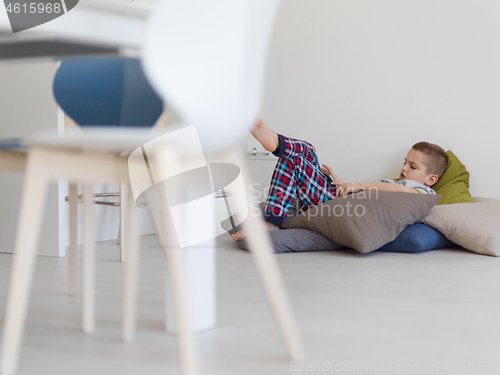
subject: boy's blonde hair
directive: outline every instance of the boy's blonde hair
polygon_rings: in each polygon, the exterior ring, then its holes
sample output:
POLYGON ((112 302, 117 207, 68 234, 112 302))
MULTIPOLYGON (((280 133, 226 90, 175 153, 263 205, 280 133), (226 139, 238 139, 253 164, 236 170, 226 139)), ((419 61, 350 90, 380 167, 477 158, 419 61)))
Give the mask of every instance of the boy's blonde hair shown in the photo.
POLYGON ((432 174, 436 174, 440 179, 445 171, 448 163, 448 156, 444 150, 444 149, 437 145, 427 142, 418 142, 411 147, 415 150, 421 152, 427 156, 426 169, 427 167, 427 173, 432 174))

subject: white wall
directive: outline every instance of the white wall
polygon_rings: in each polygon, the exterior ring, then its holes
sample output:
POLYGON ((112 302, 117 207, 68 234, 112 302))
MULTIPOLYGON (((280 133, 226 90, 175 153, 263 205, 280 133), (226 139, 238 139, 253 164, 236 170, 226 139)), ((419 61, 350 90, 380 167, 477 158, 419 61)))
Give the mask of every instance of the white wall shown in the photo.
MULTIPOLYGON (((396 177, 407 151, 413 143, 423 140, 439 144, 446 150, 450 149, 462 160, 471 174, 471 195, 500 198, 500 178, 494 169, 499 162, 500 110, 500 1, 451 0, 283 0, 269 56, 264 109, 262 115, 265 122, 277 131, 296 138, 306 139, 316 146, 321 162, 331 165, 340 177, 347 181, 374 180, 384 176, 396 177)), ((251 162, 252 174, 258 182, 267 185, 271 175, 273 162, 251 162)))

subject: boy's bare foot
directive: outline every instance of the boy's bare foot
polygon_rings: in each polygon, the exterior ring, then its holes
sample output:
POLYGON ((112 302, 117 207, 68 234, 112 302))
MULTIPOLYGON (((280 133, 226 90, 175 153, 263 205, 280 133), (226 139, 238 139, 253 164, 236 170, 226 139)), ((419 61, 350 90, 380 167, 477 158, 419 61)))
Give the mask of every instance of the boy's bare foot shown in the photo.
POLYGON ((279 145, 279 139, 277 133, 266 125, 263 121, 259 118, 257 123, 251 131, 251 133, 263 146, 267 151, 273 152, 279 145))
MULTIPOLYGON (((236 241, 241 239, 244 238, 244 232, 245 231, 241 230, 235 233, 236 234, 231 235, 232 239, 236 241)), ((268 222, 264 222, 267 230, 272 230, 279 229, 279 226, 276 225, 268 222)))

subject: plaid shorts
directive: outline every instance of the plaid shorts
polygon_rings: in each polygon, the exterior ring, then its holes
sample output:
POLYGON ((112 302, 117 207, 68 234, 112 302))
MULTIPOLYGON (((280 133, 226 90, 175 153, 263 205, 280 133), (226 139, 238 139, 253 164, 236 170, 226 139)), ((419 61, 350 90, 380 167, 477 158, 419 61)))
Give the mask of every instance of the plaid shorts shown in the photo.
POLYGON ((310 143, 303 141, 291 138, 278 134, 280 145, 278 150, 272 153, 279 157, 272 176, 269 193, 264 206, 264 220, 280 226, 287 215, 296 194, 300 203, 300 207, 303 212, 313 206, 335 198, 335 186, 331 185, 328 177, 321 171, 314 147, 310 143))

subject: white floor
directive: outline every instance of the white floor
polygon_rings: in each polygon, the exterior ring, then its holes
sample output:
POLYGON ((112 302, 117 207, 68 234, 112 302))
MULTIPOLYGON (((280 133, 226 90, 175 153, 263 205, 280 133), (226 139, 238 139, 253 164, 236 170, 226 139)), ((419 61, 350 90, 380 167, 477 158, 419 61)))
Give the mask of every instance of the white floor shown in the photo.
MULTIPOLYGON (((389 374, 499 374, 500 368, 500 259, 473 254, 459 249, 440 250, 417 254, 375 253, 365 255, 344 251, 280 254, 278 258, 307 353, 307 360, 301 364, 289 362, 249 253, 236 249, 228 236, 219 238, 218 257, 218 328, 199 334, 203 374, 222 375, 267 375, 324 373, 389 374)), ((79 299, 67 295, 67 259, 39 257, 21 359, 19 374, 84 375, 179 374, 175 337, 163 331, 164 298, 163 259, 155 235, 141 238, 142 254, 138 337, 135 343, 127 345, 120 343, 121 265, 118 261, 118 246, 112 242, 98 243, 98 301, 97 334, 85 336, 80 329, 79 299)), ((2 320, 12 255, 0 253, 0 310, 2 320)))

